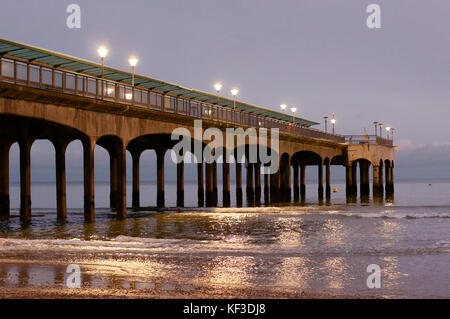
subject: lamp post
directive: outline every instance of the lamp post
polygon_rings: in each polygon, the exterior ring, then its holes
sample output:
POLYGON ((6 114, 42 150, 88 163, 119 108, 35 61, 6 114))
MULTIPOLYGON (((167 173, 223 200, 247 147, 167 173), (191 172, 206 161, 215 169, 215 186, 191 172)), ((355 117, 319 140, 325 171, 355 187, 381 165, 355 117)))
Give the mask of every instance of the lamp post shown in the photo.
POLYGON ((379 122, 375 121, 373 123, 375 127, 375 135, 376 137, 378 133, 377 132, 377 127, 378 123, 379 122))
POLYGON ((391 130, 391 138, 393 142, 394 139, 394 128, 391 128, 390 132, 391 130))
POLYGON ((389 134, 391 129, 388 125, 385 129, 386 129, 387 135, 387 139, 391 138, 389 136, 389 134))
POLYGON ((327 131, 327 124, 328 118, 326 115, 324 118, 325 130, 326 133, 327 131))
POLYGON ((382 137, 382 132, 383 124, 381 123, 380 122, 378 126, 379 126, 380 133, 380 137, 382 137))
POLYGON ((101 76, 103 79, 104 75, 104 60, 108 52, 108 49, 102 46, 97 49, 97 51, 101 59, 102 71, 101 76))
POLYGON ((236 97, 239 92, 239 90, 235 88, 233 88, 232 90, 231 88, 231 93, 233 96, 233 108, 235 111, 236 105, 236 97))
POLYGON ((219 97, 220 91, 222 87, 222 84, 218 82, 214 85, 214 89, 215 88, 217 95, 217 104, 219 104, 219 97))
POLYGON ((335 125, 336 121, 335 117, 335 113, 333 111, 332 116, 331 122, 332 124, 332 134, 335 134, 335 125))
POLYGON ((284 114, 287 107, 287 105, 285 104, 281 104, 280 107, 282 110, 284 114))
POLYGON ((134 88, 134 80, 135 72, 135 68, 138 62, 138 59, 137 58, 133 56, 134 57, 130 57, 129 60, 128 60, 131 66, 132 70, 132 85, 134 88))
POLYGON ((293 124, 295 124, 295 113, 297 109, 295 106, 290 108, 292 109, 291 110, 293 114, 293 124))

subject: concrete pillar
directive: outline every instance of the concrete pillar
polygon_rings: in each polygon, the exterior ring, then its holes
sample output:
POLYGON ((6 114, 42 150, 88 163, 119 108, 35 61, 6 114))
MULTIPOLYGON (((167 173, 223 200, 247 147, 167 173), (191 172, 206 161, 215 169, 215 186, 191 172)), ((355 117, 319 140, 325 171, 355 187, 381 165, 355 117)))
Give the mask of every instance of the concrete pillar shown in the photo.
POLYGON ((255 188, 255 204, 259 205, 261 202, 261 164, 262 163, 258 162, 253 165, 254 167, 255 188))
POLYGON ((184 162, 179 162, 181 163, 177 163, 177 207, 184 207, 184 162))
POLYGON ((237 161, 236 166, 236 199, 237 205, 238 207, 242 206, 243 197, 242 190, 242 163, 238 163, 237 161))
POLYGON ((140 162, 141 152, 133 152, 131 153, 132 157, 132 206, 135 210, 136 209, 140 207, 140 162))
POLYGON ((294 198, 294 202, 298 202, 299 200, 299 167, 298 163, 294 163, 293 166, 293 184, 294 198))
POLYGON ((385 188, 386 194, 386 198, 390 200, 392 199, 394 191, 394 184, 393 171, 393 167, 389 166, 390 167, 386 167, 386 184, 385 188))
POLYGON ((344 168, 346 168, 346 196, 347 198, 352 197, 353 194, 352 193, 353 189, 352 188, 353 183, 352 182, 352 166, 348 166, 348 165, 344 168))
POLYGON ((383 166, 379 166, 379 197, 383 198, 384 194, 384 177, 383 166))
POLYGON ((319 200, 323 200, 323 195, 324 191, 323 184, 323 165, 321 161, 318 165, 318 198, 319 200))
POLYGON ((56 175, 56 187, 57 209, 57 220, 61 222, 65 221, 67 217, 67 212, 66 189, 66 169, 65 156, 66 150, 68 143, 67 141, 58 140, 54 141, 55 153, 56 175))
POLYGON ((290 202, 291 200, 291 185, 290 172, 290 168, 289 161, 285 162, 281 160, 280 175, 280 197, 283 202, 290 202))
POLYGON ((1 139, 0 142, 0 220, 9 218, 10 214, 10 206, 9 185, 9 152, 11 144, 10 141, 5 140, 1 139))
POLYGON ((369 196, 370 192, 369 177, 369 164, 364 161, 360 161, 360 190, 361 198, 365 199, 369 196))
POLYGON ((213 205, 211 205, 216 207, 218 203, 218 190, 217 171, 217 163, 215 160, 212 164, 212 181, 213 185, 212 192, 212 197, 213 205))
POLYGON ((223 181, 223 206, 225 207, 229 207, 230 205, 230 165, 228 162, 224 161, 223 166, 222 183, 223 181))
POLYGON ((382 171, 382 168, 378 166, 373 166, 373 179, 372 183, 373 189, 373 198, 381 198, 382 196, 383 191, 382 190, 382 180, 380 185, 380 168, 382 171))
POLYGON ((211 163, 205 163, 205 182, 206 196, 205 194, 206 202, 206 206, 208 207, 212 207, 214 206, 213 183, 213 164, 211 163))
POLYGON ((300 165, 300 193, 301 201, 303 202, 305 201, 306 193, 306 186, 305 182, 306 172, 306 165, 300 165))
POLYGON ((351 169, 352 179, 352 197, 357 197, 357 162, 353 162, 352 165, 352 171, 351 169))
POLYGON ((199 207, 203 207, 205 202, 205 196, 204 183, 204 179, 203 162, 199 163, 197 163, 197 172, 198 190, 197 194, 198 200, 198 205, 199 207))
POLYGON ((280 202, 280 170, 279 170, 275 173, 270 174, 270 201, 275 203, 280 202))
POLYGON ((326 176, 325 180, 326 188, 326 199, 328 199, 328 201, 331 197, 331 168, 330 161, 327 161, 326 166, 325 164, 326 176))
POLYGON ((164 207, 165 203, 165 193, 164 188, 165 190, 164 171, 164 158, 166 150, 156 150, 157 162, 157 207, 164 207))
POLYGON ((253 172, 254 168, 253 167, 253 163, 247 163, 247 167, 246 174, 247 172, 246 185, 246 193, 247 201, 248 205, 253 205, 254 203, 254 189, 253 172))
POLYGON ((83 156, 84 178, 84 214, 85 222, 95 222, 95 203, 94 180, 94 149, 95 143, 89 138, 83 141, 83 156))
POLYGON ((270 202, 270 197, 269 188, 270 190, 269 183, 269 179, 270 175, 268 174, 264 174, 264 202, 265 204, 269 204, 270 202))
POLYGON ((30 157, 31 147, 33 142, 32 138, 24 137, 19 140, 20 154, 20 178, 21 184, 20 213, 20 217, 21 221, 26 223, 31 220, 31 178, 30 161, 30 157))
POLYGON ((118 146, 117 149, 117 189, 116 216, 118 220, 122 220, 126 218, 127 211, 126 200, 126 150, 123 146, 118 146))

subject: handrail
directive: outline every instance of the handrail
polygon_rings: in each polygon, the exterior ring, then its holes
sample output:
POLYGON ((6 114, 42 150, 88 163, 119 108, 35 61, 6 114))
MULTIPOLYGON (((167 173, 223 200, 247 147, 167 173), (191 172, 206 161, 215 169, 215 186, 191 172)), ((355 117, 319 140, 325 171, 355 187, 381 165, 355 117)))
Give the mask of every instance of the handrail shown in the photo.
POLYGON ((35 63, 22 61, 9 56, 0 58, 0 81, 35 88, 55 91, 97 99, 152 109, 170 113, 182 114, 196 118, 200 118, 232 124, 258 128, 278 128, 281 132, 311 138, 318 138, 340 143, 346 142, 344 136, 306 127, 298 124, 275 119, 270 117, 216 105, 198 100, 179 97, 163 93, 158 91, 137 86, 133 87, 129 84, 105 79, 85 74, 35 63))
POLYGON ((387 146, 393 146, 393 141, 394 140, 385 138, 375 135, 345 135, 345 143, 350 144, 375 144, 387 146))

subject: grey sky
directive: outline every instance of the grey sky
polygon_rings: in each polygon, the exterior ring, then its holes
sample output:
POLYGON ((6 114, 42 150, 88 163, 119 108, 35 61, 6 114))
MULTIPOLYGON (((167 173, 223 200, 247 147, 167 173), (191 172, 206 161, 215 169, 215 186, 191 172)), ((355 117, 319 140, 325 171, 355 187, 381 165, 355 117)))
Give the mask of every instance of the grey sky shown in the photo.
POLYGON ((105 1, 58 1, 38 0, 34 1, 5 1, 0 12, 0 36, 87 59, 97 61, 96 47, 104 43, 110 50, 106 64, 128 70, 127 56, 134 54, 140 58, 137 73, 211 92, 214 81, 222 81, 226 92, 234 85, 240 88, 240 100, 277 109, 281 102, 298 105, 300 116, 320 122, 323 116, 335 111, 337 119, 337 133, 360 134, 365 127, 372 134, 374 119, 396 128, 396 140, 405 153, 418 145, 418 150, 439 154, 446 150, 450 154, 449 140, 450 102, 449 78, 450 64, 450 4, 448 0, 399 0, 343 1, 327 0, 293 1, 237 0, 105 1), (382 29, 371 30, 366 27, 366 6, 374 2, 381 6, 382 29), (80 4, 82 12, 82 29, 68 29, 65 24, 68 14, 64 11, 69 3, 80 4))

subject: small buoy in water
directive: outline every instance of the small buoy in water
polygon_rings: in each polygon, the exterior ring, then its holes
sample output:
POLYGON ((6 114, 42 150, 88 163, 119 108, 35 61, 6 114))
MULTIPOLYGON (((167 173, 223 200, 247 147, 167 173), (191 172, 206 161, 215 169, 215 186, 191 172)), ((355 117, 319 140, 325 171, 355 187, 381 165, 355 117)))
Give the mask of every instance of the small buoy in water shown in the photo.
POLYGON ((339 191, 338 190, 335 186, 333 189, 334 194, 335 193, 339 191))

